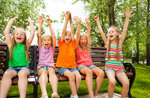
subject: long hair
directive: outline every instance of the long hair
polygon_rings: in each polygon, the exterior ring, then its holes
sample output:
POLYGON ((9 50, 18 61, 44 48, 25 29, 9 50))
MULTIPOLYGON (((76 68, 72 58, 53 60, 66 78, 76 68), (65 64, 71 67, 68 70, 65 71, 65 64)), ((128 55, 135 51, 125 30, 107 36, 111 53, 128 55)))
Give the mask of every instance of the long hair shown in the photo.
POLYGON ((28 49, 27 46, 28 48, 28 43, 25 30, 22 28, 16 28, 14 33, 13 34, 12 43, 11 43, 10 56, 11 61, 13 58, 13 50, 16 45, 15 37, 14 37, 16 32, 20 31, 24 33, 25 38, 22 44, 24 44, 25 51, 26 57, 26 61, 29 57, 28 53, 28 49))
POLYGON ((44 37, 49 37, 51 41, 51 46, 53 46, 53 39, 51 35, 49 34, 43 34, 41 38, 42 42, 43 42, 44 37))
MULTIPOLYGON (((116 51, 115 55, 117 59, 118 62, 120 59, 119 46, 119 39, 120 41, 119 36, 120 32, 118 28, 114 26, 112 26, 108 29, 113 28, 114 28, 118 34, 117 39, 116 37, 117 47, 117 53, 116 51)), ((110 59, 110 54, 109 53, 111 44, 111 40, 109 38, 108 45, 108 52, 107 50, 108 54, 107 57, 108 55, 108 59, 110 59)))
POLYGON ((81 36, 80 34, 79 41, 78 40, 79 44, 78 42, 80 52, 83 48, 83 47, 80 43, 81 38, 82 36, 86 36, 86 43, 85 47, 88 53, 90 54, 90 47, 88 43, 88 39, 86 34, 82 34, 81 36))

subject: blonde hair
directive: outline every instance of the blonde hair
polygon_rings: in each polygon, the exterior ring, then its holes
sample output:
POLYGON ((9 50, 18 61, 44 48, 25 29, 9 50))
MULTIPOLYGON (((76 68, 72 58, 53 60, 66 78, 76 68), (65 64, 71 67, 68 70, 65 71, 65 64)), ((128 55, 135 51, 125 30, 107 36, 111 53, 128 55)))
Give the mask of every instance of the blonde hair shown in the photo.
POLYGON ((90 54, 90 47, 88 43, 88 39, 86 34, 81 34, 83 35, 80 35, 79 39, 78 43, 79 41, 78 46, 79 44, 79 49, 82 50, 83 48, 81 44, 80 45, 80 40, 82 36, 86 36, 86 43, 85 47, 88 53, 90 54))
POLYGON ((46 37, 49 37, 51 41, 51 46, 53 46, 53 40, 51 35, 49 34, 43 34, 41 37, 42 42, 44 41, 42 40, 46 37))
POLYGON ((24 33, 25 38, 22 44, 24 44, 25 48, 24 46, 25 49, 26 59, 27 60, 29 56, 28 54, 28 50, 27 46, 28 48, 28 43, 25 30, 22 28, 16 28, 13 34, 12 43, 11 43, 10 56, 11 61, 13 58, 13 50, 15 45, 16 47, 16 44, 15 37, 14 37, 16 32, 20 31, 24 33))
MULTIPOLYGON (((114 28, 115 29, 117 33, 119 33, 117 37, 117 51, 115 55, 117 59, 118 62, 120 59, 119 46, 119 39, 120 41, 119 37, 120 31, 117 27, 113 26, 111 26, 108 30, 111 28, 114 28)), ((108 59, 110 59, 110 54, 109 53, 111 44, 111 40, 109 38, 108 45, 108 55, 107 53, 108 59)))

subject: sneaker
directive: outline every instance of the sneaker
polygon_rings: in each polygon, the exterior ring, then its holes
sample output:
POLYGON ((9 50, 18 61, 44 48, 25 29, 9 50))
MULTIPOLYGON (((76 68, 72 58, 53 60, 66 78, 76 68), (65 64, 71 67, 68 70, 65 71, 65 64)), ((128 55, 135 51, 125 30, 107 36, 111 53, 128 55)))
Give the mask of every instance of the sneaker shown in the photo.
POLYGON ((72 96, 71 94, 70 98, 78 98, 78 95, 72 96))
POLYGON ((51 96, 51 98, 60 98, 58 94, 57 93, 53 93, 51 96))

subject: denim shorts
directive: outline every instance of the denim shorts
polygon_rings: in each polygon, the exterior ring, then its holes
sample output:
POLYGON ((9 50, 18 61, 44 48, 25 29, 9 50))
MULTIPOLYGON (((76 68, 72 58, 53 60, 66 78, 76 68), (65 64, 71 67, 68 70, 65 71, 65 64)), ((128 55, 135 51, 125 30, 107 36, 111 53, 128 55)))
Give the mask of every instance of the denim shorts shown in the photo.
POLYGON ((12 70, 13 70, 17 73, 22 70, 26 70, 30 75, 30 71, 28 66, 23 66, 21 67, 10 67, 5 71, 12 70))
POLYGON ((86 67, 90 68, 88 69, 92 69, 98 66, 92 65, 88 66, 84 65, 79 65, 77 68, 80 72, 81 68, 86 67))
POLYGON ((40 68, 46 69, 47 71, 51 68, 56 69, 54 67, 50 66, 42 66, 38 67, 38 71, 40 68))
POLYGON ((75 71, 79 71, 75 68, 60 68, 62 67, 58 68, 58 71, 60 75, 64 75, 64 72, 68 70, 72 72, 75 71))

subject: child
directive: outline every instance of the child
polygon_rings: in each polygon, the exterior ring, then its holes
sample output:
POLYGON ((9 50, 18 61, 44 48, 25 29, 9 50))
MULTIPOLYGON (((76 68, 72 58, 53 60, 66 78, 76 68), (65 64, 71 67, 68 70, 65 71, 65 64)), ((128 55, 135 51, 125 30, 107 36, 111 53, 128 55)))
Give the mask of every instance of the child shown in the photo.
POLYGON ((30 73, 29 71, 29 67, 28 50, 30 46, 34 36, 34 21, 28 19, 29 24, 30 22, 30 26, 31 30, 29 39, 27 41, 26 33, 24 29, 22 28, 16 28, 13 34, 13 38, 12 39, 9 33, 12 25, 16 18, 17 17, 10 19, 4 31, 5 37, 6 39, 6 43, 9 49, 9 55, 10 53, 9 59, 9 63, 8 65, 9 67, 5 72, 2 79, 1 86, 1 91, 0 98, 6 98, 8 92, 12 83, 12 78, 16 76, 18 76, 19 80, 18 81, 18 85, 20 94, 20 98, 26 98, 26 93, 28 81, 27 78, 30 73))
POLYGON ((122 89, 121 98, 125 98, 127 95, 129 88, 129 82, 127 77, 123 70, 123 57, 122 50, 121 48, 126 35, 128 24, 131 13, 128 7, 125 13, 126 17, 124 26, 122 34, 120 38, 119 37, 119 29, 117 27, 113 26, 111 26, 108 30, 108 40, 106 37, 100 25, 99 21, 99 17, 97 16, 95 16, 95 20, 98 26, 99 31, 103 40, 104 40, 104 42, 107 47, 106 61, 105 70, 107 76, 109 80, 108 90, 108 94, 109 98, 112 98, 113 97, 114 89, 116 83, 115 76, 119 79, 122 84, 123 88, 122 89))
POLYGON ((72 93, 70 98, 78 98, 77 93, 77 91, 79 87, 81 81, 81 77, 77 69, 76 68, 75 54, 76 40, 74 38, 74 29, 71 17, 71 13, 67 11, 65 15, 65 22, 62 33, 61 38, 60 38, 58 43, 59 45, 59 53, 58 58, 56 63, 56 67, 58 67, 59 74, 62 75, 63 75, 69 78, 69 83, 72 93), (68 20, 70 21, 70 25, 71 31, 66 31, 67 26, 68 22, 68 20))
MULTIPOLYGON (((90 25, 90 19, 89 21, 86 17, 85 20, 87 24, 87 34, 80 35, 80 31, 77 37, 77 39, 80 39, 76 41, 78 42, 77 43, 78 45, 76 49, 77 61, 77 67, 78 69, 81 73, 86 75, 86 83, 88 90, 89 94, 89 98, 98 98, 98 92, 101 85, 104 77, 104 73, 103 70, 102 70, 94 65, 93 64, 90 53, 91 42, 90 33, 91 26, 90 25), (97 76, 96 81, 95 89, 94 94, 93 96, 93 93, 92 89, 93 87, 92 88, 93 83, 93 73, 97 76)), ((77 16, 76 18, 76 22, 77 20, 78 24, 81 24, 81 22, 79 18, 77 16)))
POLYGON ((42 98, 48 98, 47 92, 46 90, 46 86, 49 79, 49 81, 52 87, 53 95, 52 93, 51 98, 59 98, 59 95, 57 93, 57 87, 58 79, 55 73, 55 69, 54 62, 53 58, 56 44, 55 35, 55 34, 51 26, 51 21, 49 17, 47 20, 47 21, 52 37, 50 35, 46 34, 44 34, 41 36, 42 25, 43 21, 43 17, 41 15, 39 18, 39 24, 38 35, 38 39, 39 55, 38 71, 39 77, 39 82, 42 93, 42 98), (49 78, 48 80, 48 76, 49 74, 49 78))

